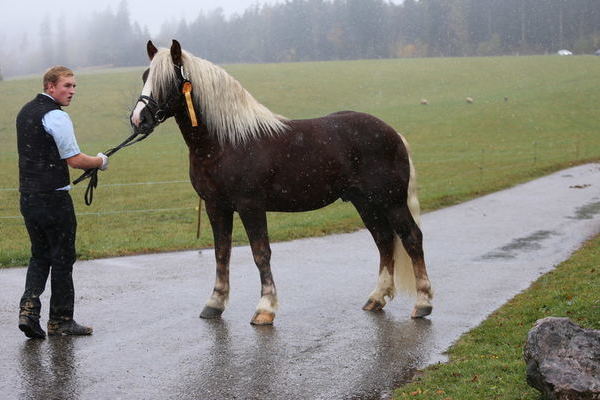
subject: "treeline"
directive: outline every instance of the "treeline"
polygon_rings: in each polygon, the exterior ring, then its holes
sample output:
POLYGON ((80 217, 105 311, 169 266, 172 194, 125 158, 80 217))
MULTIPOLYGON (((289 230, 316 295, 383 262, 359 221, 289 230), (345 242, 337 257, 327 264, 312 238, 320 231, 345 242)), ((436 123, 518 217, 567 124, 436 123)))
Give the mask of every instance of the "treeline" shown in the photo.
MULTIPOLYGON (((370 58, 460 56, 553 53, 566 47, 577 54, 590 54, 600 47, 600 0, 408 0, 398 5, 384 0, 288 0, 280 4, 252 6, 240 15, 226 17, 221 8, 208 13, 200 12, 192 22, 180 21, 166 22, 154 40, 161 45, 168 45, 171 38, 176 38, 192 53, 215 62, 271 62, 370 58)), ((20 55, 16 58, 2 47, 0 67, 7 75, 37 71, 48 65, 59 63, 80 67, 103 65, 124 66, 145 64, 144 44, 150 37, 148 30, 132 22, 127 3, 123 0, 117 10, 95 14, 75 32, 65 32, 60 20, 53 28, 48 21, 41 26, 42 45, 27 54, 28 42, 26 37, 16 47, 20 55), (20 64, 7 65, 6 60, 20 60, 20 64)))
POLYGON ((34 28, 16 40, 8 40, 0 35, 0 69, 6 77, 40 72, 53 65, 62 64, 79 70, 87 67, 110 66, 118 67, 127 66, 136 66, 148 64, 145 52, 145 44, 151 36, 147 28, 141 28, 137 22, 132 22, 127 1, 122 0, 115 12, 109 8, 101 12, 95 12, 85 18, 78 20, 72 19, 67 23, 64 17, 46 16, 39 27, 36 36, 34 28))
POLYGON ((381 0, 289 0, 277 5, 252 7, 242 15, 227 19, 220 10, 200 15, 191 23, 182 22, 164 26, 159 36, 161 40, 168 43, 169 38, 176 37, 192 52, 220 62, 266 62, 399 57, 462 56, 553 53, 562 48, 568 48, 578 53, 590 53, 600 47, 600 0, 406 0, 400 5, 381 0))

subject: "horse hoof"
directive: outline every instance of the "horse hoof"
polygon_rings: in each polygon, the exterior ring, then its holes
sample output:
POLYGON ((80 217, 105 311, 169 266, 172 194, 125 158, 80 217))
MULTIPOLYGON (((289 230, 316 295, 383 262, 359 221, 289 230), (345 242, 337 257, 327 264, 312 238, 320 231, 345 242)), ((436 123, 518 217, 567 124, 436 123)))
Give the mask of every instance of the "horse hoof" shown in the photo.
POLYGON ((206 319, 210 319, 219 318, 222 314, 224 310, 222 310, 215 308, 207 306, 205 306, 200 315, 200 318, 206 319))
POLYGON ((382 311, 385 305, 380 302, 370 299, 369 299, 363 307, 363 310, 375 312, 382 311))
POLYGON ((260 326, 265 325, 273 325, 274 317, 275 319, 275 314, 270 312, 266 312, 264 311, 262 312, 256 312, 254 316, 251 321, 251 324, 260 326))
POLYGON ((422 318, 431 314, 432 310, 432 306, 428 305, 429 306, 415 306, 411 315, 411 318, 422 318))

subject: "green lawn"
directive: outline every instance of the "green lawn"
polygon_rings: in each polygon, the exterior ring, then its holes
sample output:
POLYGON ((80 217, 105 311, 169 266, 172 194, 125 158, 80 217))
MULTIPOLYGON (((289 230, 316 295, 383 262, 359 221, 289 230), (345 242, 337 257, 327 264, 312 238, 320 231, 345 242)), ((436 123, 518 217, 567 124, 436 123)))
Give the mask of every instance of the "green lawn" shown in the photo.
MULTIPOLYGON (((600 72, 599 57, 575 56, 571 57, 537 56, 528 57, 380 60, 225 66, 256 98, 275 112, 291 118, 310 118, 345 109, 369 112, 385 120, 405 135, 411 144, 418 175, 421 204, 426 211, 501 189, 573 164, 600 159, 600 135, 597 128, 600 72), (465 102, 466 96, 476 99, 472 105, 465 102), (429 105, 420 105, 420 98, 427 98, 429 105)), ((78 215, 78 251, 81 259, 154 251, 161 251, 212 246, 212 235, 205 219, 200 239, 196 240, 197 197, 187 181, 187 149, 173 121, 167 121, 148 140, 112 156, 109 170, 100 174, 100 182, 92 207, 83 205, 84 185, 77 185, 72 192, 78 215)), ((113 147, 130 134, 128 116, 141 88, 141 68, 78 73, 78 95, 68 110, 73 119, 82 151, 91 154, 113 147)), ((40 78, 0 81, 0 137, 2 145, 0 149, 0 266, 26 265, 29 243, 18 208, 16 143, 13 121, 20 107, 40 90, 40 78)), ((351 205, 339 202, 316 212, 293 214, 271 213, 269 217, 271 239, 277 241, 358 229, 363 226, 351 205)), ((233 237, 236 244, 244 243, 247 239, 237 220, 233 237)), ((72 171, 72 179, 80 174, 72 171)))

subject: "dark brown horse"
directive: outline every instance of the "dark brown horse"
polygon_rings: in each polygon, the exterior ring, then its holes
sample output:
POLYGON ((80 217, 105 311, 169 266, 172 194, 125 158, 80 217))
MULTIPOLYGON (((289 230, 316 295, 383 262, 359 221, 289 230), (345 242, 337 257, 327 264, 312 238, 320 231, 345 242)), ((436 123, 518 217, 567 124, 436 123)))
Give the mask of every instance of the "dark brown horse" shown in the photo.
POLYGON ((144 74, 144 88, 131 117, 136 132, 149 133, 165 118, 174 117, 189 148, 191 184, 205 202, 214 237, 216 262, 216 281, 213 292, 200 315, 204 318, 216 318, 222 314, 229 296, 229 271, 233 213, 238 212, 248 236, 261 281, 261 297, 251 323, 259 325, 273 324, 277 304, 277 295, 270 265, 271 252, 267 228, 266 211, 300 212, 321 208, 340 198, 352 202, 373 237, 380 252, 379 279, 363 309, 371 311, 381 310, 399 285, 416 289, 417 300, 411 317, 422 317, 430 314, 432 293, 424 260, 414 170, 405 139, 384 122, 368 114, 348 111, 334 113, 320 118, 304 120, 290 120, 274 114, 252 97, 237 81, 218 66, 183 51, 176 40, 169 49, 158 49, 150 42, 146 45, 151 66, 144 74))

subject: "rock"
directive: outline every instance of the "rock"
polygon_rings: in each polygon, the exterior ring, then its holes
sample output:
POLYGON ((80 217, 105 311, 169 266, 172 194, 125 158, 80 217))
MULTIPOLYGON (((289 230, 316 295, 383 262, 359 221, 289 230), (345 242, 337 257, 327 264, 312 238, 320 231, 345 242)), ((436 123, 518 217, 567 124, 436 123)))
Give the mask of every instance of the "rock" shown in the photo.
POLYGON ((535 326, 529 331, 524 350, 524 357, 526 364, 527 381, 529 385, 541 391, 546 398, 553 400, 600 400, 600 330, 584 329, 575 324, 567 318, 548 317, 537 321, 535 326))

